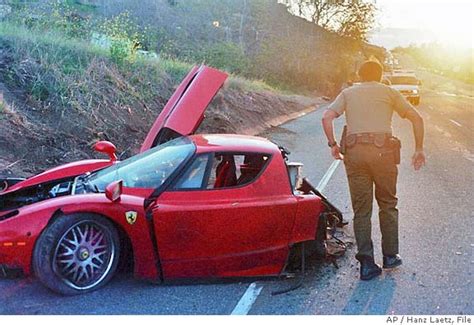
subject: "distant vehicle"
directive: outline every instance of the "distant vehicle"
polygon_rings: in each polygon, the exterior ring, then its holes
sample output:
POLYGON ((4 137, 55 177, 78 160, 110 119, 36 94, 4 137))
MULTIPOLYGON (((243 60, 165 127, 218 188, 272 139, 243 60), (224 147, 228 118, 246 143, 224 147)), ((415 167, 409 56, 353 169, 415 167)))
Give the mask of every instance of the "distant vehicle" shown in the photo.
POLYGON ((408 101, 414 105, 419 105, 420 99, 420 88, 421 82, 416 76, 413 70, 392 70, 394 71, 390 74, 384 76, 390 81, 390 87, 399 91, 408 101))
POLYGON ((385 54, 385 59, 383 63, 383 67, 384 71, 389 72, 391 72, 392 71, 395 64, 395 60, 391 52, 389 51, 388 50, 385 54))

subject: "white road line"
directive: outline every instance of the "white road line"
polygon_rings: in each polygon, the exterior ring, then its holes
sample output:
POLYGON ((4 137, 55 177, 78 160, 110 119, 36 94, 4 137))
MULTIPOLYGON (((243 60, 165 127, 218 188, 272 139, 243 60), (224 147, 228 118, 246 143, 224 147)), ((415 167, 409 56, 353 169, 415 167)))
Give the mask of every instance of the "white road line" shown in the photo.
POLYGON ((456 121, 451 119, 449 119, 451 122, 459 127, 462 127, 462 125, 456 121))
POLYGON ((317 186, 318 191, 322 192, 326 186, 333 175, 335 171, 339 165, 341 161, 342 160, 334 160, 321 180, 317 186))
POLYGON ((263 288, 263 286, 258 286, 256 282, 254 282, 248 287, 244 294, 239 301, 232 312, 231 315, 247 315, 258 296, 263 288))
MULTIPOLYGON (((247 315, 263 288, 263 286, 259 286, 256 282, 252 282, 249 286, 233 310, 231 315, 247 315)), ((321 192, 322 192, 333 175, 335 171, 339 165, 341 161, 336 159, 330 166, 316 188, 321 192)))

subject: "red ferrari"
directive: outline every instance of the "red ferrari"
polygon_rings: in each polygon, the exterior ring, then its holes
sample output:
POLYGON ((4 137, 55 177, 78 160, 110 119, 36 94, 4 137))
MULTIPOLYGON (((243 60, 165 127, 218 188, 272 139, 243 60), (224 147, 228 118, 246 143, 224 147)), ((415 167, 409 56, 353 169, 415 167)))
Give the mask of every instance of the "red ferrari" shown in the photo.
POLYGON ((134 276, 160 281, 183 278, 224 277, 244 277, 278 275, 284 271, 291 251, 300 243, 321 243, 324 239, 325 223, 321 222, 327 213, 340 213, 306 181, 301 182, 297 173, 298 165, 286 162, 287 152, 264 138, 239 135, 193 135, 201 122, 206 108, 227 77, 226 73, 204 66, 193 68, 167 103, 144 141, 139 154, 121 162, 117 161, 114 144, 103 141, 96 144, 95 149, 108 155, 107 160, 85 160, 62 165, 27 179, 2 178, 3 187, 0 197, 0 277, 25 276, 34 275, 47 287, 61 294, 75 294, 89 292, 103 286, 113 277, 121 258, 132 259, 134 276))

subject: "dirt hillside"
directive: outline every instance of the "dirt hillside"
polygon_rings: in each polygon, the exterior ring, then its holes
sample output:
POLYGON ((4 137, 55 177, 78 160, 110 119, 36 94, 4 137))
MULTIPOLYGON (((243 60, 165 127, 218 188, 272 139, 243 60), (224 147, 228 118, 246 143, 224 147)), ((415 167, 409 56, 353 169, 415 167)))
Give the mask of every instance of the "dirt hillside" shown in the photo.
MULTIPOLYGON (((156 92, 154 98, 147 103, 131 100, 129 105, 118 105, 111 100, 118 91, 116 87, 126 87, 118 72, 99 62, 95 63, 89 82, 95 83, 103 99, 102 104, 87 110, 79 108, 57 109, 47 105, 38 105, 22 87, 12 87, 7 81, 7 76, 11 74, 10 63, 13 59, 7 48, 0 48, 0 176, 29 176, 60 164, 82 159, 97 158, 101 157, 90 148, 98 140, 110 140, 117 146, 119 155, 123 159, 136 153, 152 124, 176 86, 170 82, 164 82, 156 92), (102 81, 111 78, 116 81, 113 86, 102 81)), ((305 111, 313 109, 324 100, 317 98, 311 98, 300 96, 286 96, 264 91, 247 91, 225 85, 208 108, 207 113, 198 133, 235 133, 256 134, 269 127, 295 117, 305 111)), ((35 68, 35 62, 21 62, 24 70, 15 72, 25 79, 35 68)))

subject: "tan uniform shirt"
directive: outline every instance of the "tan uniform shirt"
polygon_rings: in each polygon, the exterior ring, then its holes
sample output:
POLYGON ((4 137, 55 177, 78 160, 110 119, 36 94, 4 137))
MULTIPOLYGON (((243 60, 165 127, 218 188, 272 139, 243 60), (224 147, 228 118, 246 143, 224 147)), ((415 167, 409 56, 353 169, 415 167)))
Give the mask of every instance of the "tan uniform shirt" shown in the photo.
POLYGON ((328 109, 336 112, 339 116, 345 113, 347 125, 347 134, 370 133, 392 133, 392 128, 391 126, 393 111, 395 111, 404 119, 408 111, 415 109, 398 91, 378 82, 364 82, 343 90, 329 106, 328 109))

